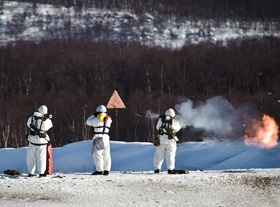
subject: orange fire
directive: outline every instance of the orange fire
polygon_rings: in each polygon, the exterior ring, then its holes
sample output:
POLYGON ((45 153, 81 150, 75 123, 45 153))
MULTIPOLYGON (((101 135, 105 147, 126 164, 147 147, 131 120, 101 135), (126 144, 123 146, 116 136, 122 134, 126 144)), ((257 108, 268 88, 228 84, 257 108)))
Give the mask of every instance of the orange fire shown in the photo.
POLYGON ((262 118, 262 119, 257 120, 247 119, 245 121, 246 125, 245 126, 245 131, 244 140, 245 144, 249 146, 251 145, 262 148, 269 149, 274 147, 277 146, 278 142, 278 138, 279 128, 274 119, 265 114, 264 114, 262 118))

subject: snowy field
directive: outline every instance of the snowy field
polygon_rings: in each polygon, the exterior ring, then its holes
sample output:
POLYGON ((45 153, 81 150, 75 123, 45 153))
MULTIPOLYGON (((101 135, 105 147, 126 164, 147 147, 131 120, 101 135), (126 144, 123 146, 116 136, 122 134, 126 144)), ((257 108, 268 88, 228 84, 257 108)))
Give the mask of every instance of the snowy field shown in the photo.
POLYGON ((85 141, 69 144, 60 148, 53 148, 54 174, 43 178, 36 177, 28 178, 25 164, 26 148, 11 149, 0 149, 0 181, 1 185, 0 198, 0 206, 135 206, 239 206, 250 206, 275 207, 280 205, 280 161, 280 146, 269 149, 263 149, 252 146, 248 146, 241 140, 232 142, 208 140, 200 143, 183 143, 178 147, 176 163, 176 169, 189 169, 191 173, 184 175, 167 175, 165 164, 160 174, 154 174, 152 163, 155 147, 150 143, 141 143, 111 142, 112 166, 112 171, 109 176, 92 176, 93 166, 92 158, 90 153, 91 141, 85 141), (23 173, 18 177, 13 177, 2 173, 7 169, 15 169, 23 173))

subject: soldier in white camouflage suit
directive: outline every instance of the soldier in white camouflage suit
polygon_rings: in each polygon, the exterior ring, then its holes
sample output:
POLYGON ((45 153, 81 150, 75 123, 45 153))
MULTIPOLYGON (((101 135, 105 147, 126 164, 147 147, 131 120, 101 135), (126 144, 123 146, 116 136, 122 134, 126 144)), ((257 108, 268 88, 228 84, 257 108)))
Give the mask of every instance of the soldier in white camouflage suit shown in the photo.
POLYGON ((37 169, 40 177, 44 177, 46 176, 45 171, 46 171, 47 159, 47 144, 49 143, 50 139, 50 138, 47 133, 49 129, 53 127, 52 121, 49 119, 53 116, 49 115, 48 114, 48 110, 47 106, 43 105, 38 108, 38 112, 34 112, 28 119, 27 124, 30 130, 27 139, 29 143, 28 146, 26 159, 27 169, 30 177, 35 176, 36 163, 37 161, 37 169))
POLYGON ((175 158, 177 146, 177 143, 179 140, 176 135, 176 134, 181 128, 180 124, 179 123, 175 118, 174 120, 175 115, 175 111, 171 108, 169 108, 165 113, 164 115, 160 117, 157 123, 156 128, 158 130, 159 134, 159 139, 160 143, 159 146, 156 146, 156 150, 154 156, 154 163, 155 173, 159 173, 165 156, 166 156, 166 162, 169 174, 176 174, 179 172, 174 170, 175 166, 175 158))
POLYGON ((109 175, 109 174, 111 167, 110 142, 109 144, 110 139, 109 134, 109 130, 111 126, 112 121, 111 117, 107 115, 107 110, 105 106, 101 105, 96 108, 96 114, 92 115, 87 119, 86 124, 93 127, 93 144, 92 148, 93 160, 95 167, 95 171, 91 174, 94 175, 109 175))

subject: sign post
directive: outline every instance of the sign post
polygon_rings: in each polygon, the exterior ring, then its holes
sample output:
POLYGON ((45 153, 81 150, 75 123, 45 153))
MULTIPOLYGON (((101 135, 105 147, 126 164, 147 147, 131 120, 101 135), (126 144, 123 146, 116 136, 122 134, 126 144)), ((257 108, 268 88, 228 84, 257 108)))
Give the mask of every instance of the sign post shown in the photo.
POLYGON ((118 94, 116 90, 115 90, 112 95, 106 107, 109 108, 114 108, 115 110, 115 121, 116 125, 115 132, 116 141, 118 141, 118 128, 117 113, 117 109, 120 108, 126 108, 123 102, 118 94))

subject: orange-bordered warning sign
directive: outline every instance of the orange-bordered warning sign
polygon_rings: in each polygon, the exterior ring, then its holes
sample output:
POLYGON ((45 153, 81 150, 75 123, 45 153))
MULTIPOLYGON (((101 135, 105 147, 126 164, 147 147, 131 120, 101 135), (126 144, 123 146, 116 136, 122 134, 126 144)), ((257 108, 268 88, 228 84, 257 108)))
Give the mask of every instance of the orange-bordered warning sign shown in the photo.
POLYGON ((116 90, 115 90, 112 95, 107 105, 107 108, 126 108, 124 104, 116 90))

